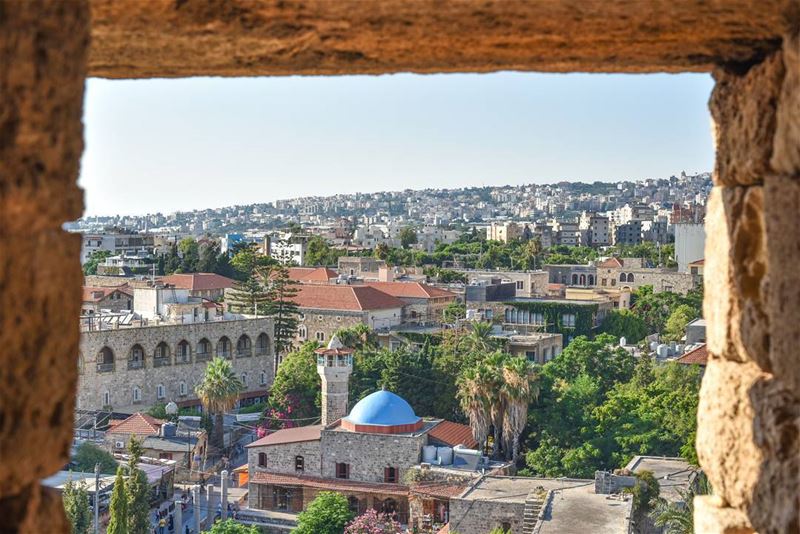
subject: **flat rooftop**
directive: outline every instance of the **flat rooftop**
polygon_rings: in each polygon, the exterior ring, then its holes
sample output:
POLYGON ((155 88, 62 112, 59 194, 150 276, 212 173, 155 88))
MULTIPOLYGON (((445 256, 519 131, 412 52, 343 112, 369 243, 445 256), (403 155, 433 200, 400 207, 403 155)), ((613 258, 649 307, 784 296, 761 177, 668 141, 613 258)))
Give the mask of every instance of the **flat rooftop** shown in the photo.
POLYGON ((554 491, 550 506, 545 513, 538 534, 588 534, 592 533, 615 534, 628 534, 629 526, 632 509, 632 502, 630 498, 624 499, 619 496, 594 494, 594 488, 593 484, 589 486, 577 486, 554 491))
POLYGON ((677 489, 687 489, 698 473, 698 469, 683 458, 643 456, 636 456, 627 464, 626 469, 638 474, 644 471, 650 471, 658 479, 661 496, 672 501, 682 500, 677 489))

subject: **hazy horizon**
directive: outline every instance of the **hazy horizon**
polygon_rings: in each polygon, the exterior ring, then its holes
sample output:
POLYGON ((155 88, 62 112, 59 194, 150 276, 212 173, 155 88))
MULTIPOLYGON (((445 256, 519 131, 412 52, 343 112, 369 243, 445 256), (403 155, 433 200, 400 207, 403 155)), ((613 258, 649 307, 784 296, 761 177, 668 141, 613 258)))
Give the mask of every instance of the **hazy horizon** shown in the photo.
POLYGON ((79 182, 86 192, 86 216, 168 213, 274 201, 279 199, 347 193, 552 183, 562 181, 610 181, 666 178, 683 170, 690 174, 712 170, 713 150, 707 101, 714 82, 705 74, 626 75, 497 73, 477 74, 259 78, 195 78, 176 80, 88 80, 85 110, 86 145, 79 182))

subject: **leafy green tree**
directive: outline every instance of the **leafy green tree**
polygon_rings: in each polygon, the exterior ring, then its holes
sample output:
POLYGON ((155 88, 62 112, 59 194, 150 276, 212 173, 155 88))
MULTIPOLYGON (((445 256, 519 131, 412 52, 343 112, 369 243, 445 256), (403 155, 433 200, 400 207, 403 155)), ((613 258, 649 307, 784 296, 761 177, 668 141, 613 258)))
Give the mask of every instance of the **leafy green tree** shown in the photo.
POLYGON ((83 266, 83 271, 85 275, 97 275, 97 268, 99 264, 104 262, 104 260, 112 255, 111 251, 103 250, 99 250, 91 253, 87 259, 83 266))
POLYGON ((63 503, 66 516, 70 525, 72 534, 89 534, 93 521, 88 492, 85 481, 76 482, 72 480, 68 480, 64 487, 62 494, 63 503))
POLYGON ((352 518, 347 498, 340 493, 323 491, 319 493, 303 512, 298 515, 297 528, 292 531, 293 534, 343 534, 345 526, 352 518))
POLYGON ((305 264, 311 266, 329 266, 337 264, 339 256, 344 255, 342 250, 335 249, 329 245, 325 239, 318 235, 314 235, 307 240, 306 253, 304 259, 305 264))
POLYGON ((178 244, 178 249, 181 259, 180 271, 186 273, 191 273, 198 272, 199 254, 199 246, 196 240, 190 237, 188 237, 181 240, 178 244))
POLYGON ((443 317, 444 321, 450 323, 454 323, 461 319, 464 319, 466 315, 466 306, 462 303, 457 301, 453 301, 444 309, 443 313, 443 317))
POLYGON ((401 245, 403 249, 408 249, 412 244, 416 244, 418 240, 416 231, 412 227, 406 226, 400 230, 399 235, 401 245))
POLYGON ((666 341, 680 341, 684 335, 687 324, 697 318, 696 311, 689 305, 683 304, 676 307, 672 312, 666 322, 663 336, 661 337, 666 341))
POLYGON ((650 514, 658 502, 660 490, 659 483, 651 471, 643 471, 636 474, 636 480, 632 488, 627 488, 627 490, 633 497, 632 501, 633 513, 632 520, 637 531, 642 532, 647 528, 646 525, 650 514))
POLYGON ((374 249, 374 257, 377 259, 387 261, 389 257, 389 246, 385 243, 378 243, 374 249))
POLYGON ((144 452, 141 442, 132 434, 128 444, 128 451, 129 455, 128 466, 129 477, 126 486, 126 498, 128 506, 128 534, 149 534, 150 529, 149 514, 149 503, 150 489, 146 474, 137 467, 144 452))
POLYGON ((362 322, 352 327, 344 328, 339 329, 335 334, 344 346, 358 350, 375 350, 378 346, 378 340, 376 332, 362 322))
POLYGON ((293 299, 298 293, 297 282, 290 278, 288 268, 282 265, 278 265, 273 267, 260 269, 259 272, 264 280, 269 280, 269 286, 268 299, 265 306, 266 315, 273 318, 276 357, 291 347, 292 340, 297 330, 299 311, 297 303, 293 299))
POLYGON ((220 254, 220 246, 218 242, 214 241, 204 241, 198 248, 198 261, 197 268, 198 272, 215 273, 218 268, 218 258, 220 254))
POLYGON ((125 469, 122 465, 118 467, 109 508, 110 519, 107 529, 107 534, 129 534, 128 525, 129 524, 126 482, 124 474, 125 469))
POLYGON ((211 443, 221 450, 224 446, 223 440, 224 432, 224 413, 231 410, 237 401, 240 393, 244 390, 244 386, 234 372, 230 360, 216 357, 207 364, 202 381, 195 387, 195 392, 203 405, 209 413, 214 415, 214 422, 211 443))
POLYGON ((656 526, 664 527, 667 534, 691 534, 695 532, 693 520, 694 512, 694 496, 709 495, 713 493, 710 483, 705 476, 701 476, 696 486, 691 487, 686 490, 681 489, 677 490, 681 498, 680 501, 670 502, 662 498, 657 499, 650 516, 654 521, 656 526))
POLYGON ((215 522, 207 532, 210 534, 258 534, 261 532, 256 525, 245 525, 236 521, 233 519, 226 519, 228 520, 215 522))
POLYGON ((301 419, 318 416, 321 404, 321 380, 316 368, 316 355, 313 351, 320 346, 315 342, 311 341, 304 344, 298 349, 288 354, 278 368, 274 382, 270 392, 269 403, 272 408, 284 411, 289 410, 292 418, 301 419))
POLYGON ((648 332, 648 327, 644 320, 631 311, 626 309, 614 310, 607 315, 601 325, 601 331, 619 338, 625 337, 628 344, 636 344, 647 336, 648 332))
POLYGON ((114 474, 117 470, 118 464, 113 455, 90 442, 86 441, 78 446, 73 459, 77 471, 84 472, 94 472, 95 465, 99 464, 101 474, 114 474))

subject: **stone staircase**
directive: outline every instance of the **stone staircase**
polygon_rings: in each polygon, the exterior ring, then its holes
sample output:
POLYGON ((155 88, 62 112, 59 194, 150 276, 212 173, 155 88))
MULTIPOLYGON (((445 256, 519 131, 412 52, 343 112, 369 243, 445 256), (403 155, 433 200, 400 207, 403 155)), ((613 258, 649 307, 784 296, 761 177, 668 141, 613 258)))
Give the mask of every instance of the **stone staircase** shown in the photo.
POLYGON ((522 534, 533 534, 536 526, 538 522, 540 513, 545 503, 545 502, 540 491, 532 490, 526 497, 523 516, 522 534))

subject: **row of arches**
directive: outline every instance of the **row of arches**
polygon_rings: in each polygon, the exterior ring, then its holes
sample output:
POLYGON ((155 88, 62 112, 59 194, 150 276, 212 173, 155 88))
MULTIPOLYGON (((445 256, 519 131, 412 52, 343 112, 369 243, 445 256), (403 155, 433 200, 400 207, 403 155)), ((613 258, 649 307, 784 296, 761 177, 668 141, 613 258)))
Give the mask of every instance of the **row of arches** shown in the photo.
MULTIPOLYGON (((256 338, 255 345, 247 334, 242 335, 236 340, 235 348, 228 336, 223 336, 217 341, 216 348, 208 338, 203 338, 198 341, 193 351, 191 344, 185 339, 177 343, 174 352, 174 360, 172 356, 173 352, 169 344, 163 341, 157 344, 152 353, 152 359, 154 367, 176 364, 185 364, 192 363, 193 357, 196 362, 209 360, 215 355, 226 359, 249 357, 253 355, 262 356, 271 354, 270 338, 266 333, 262 333, 256 338)), ((117 356, 109 346, 105 346, 98 351, 96 358, 98 372, 113 372, 117 356)), ((147 352, 141 344, 136 343, 127 352, 127 363, 128 369, 140 369, 145 367, 147 352)))
POLYGON ((620 273, 619 280, 622 282, 634 282, 634 274, 632 273, 626 273, 622 272, 624 273, 620 273))
POLYGON ((577 285, 584 286, 591 286, 595 285, 595 275, 591 274, 582 274, 572 273, 572 284, 570 285, 577 286, 577 285))

